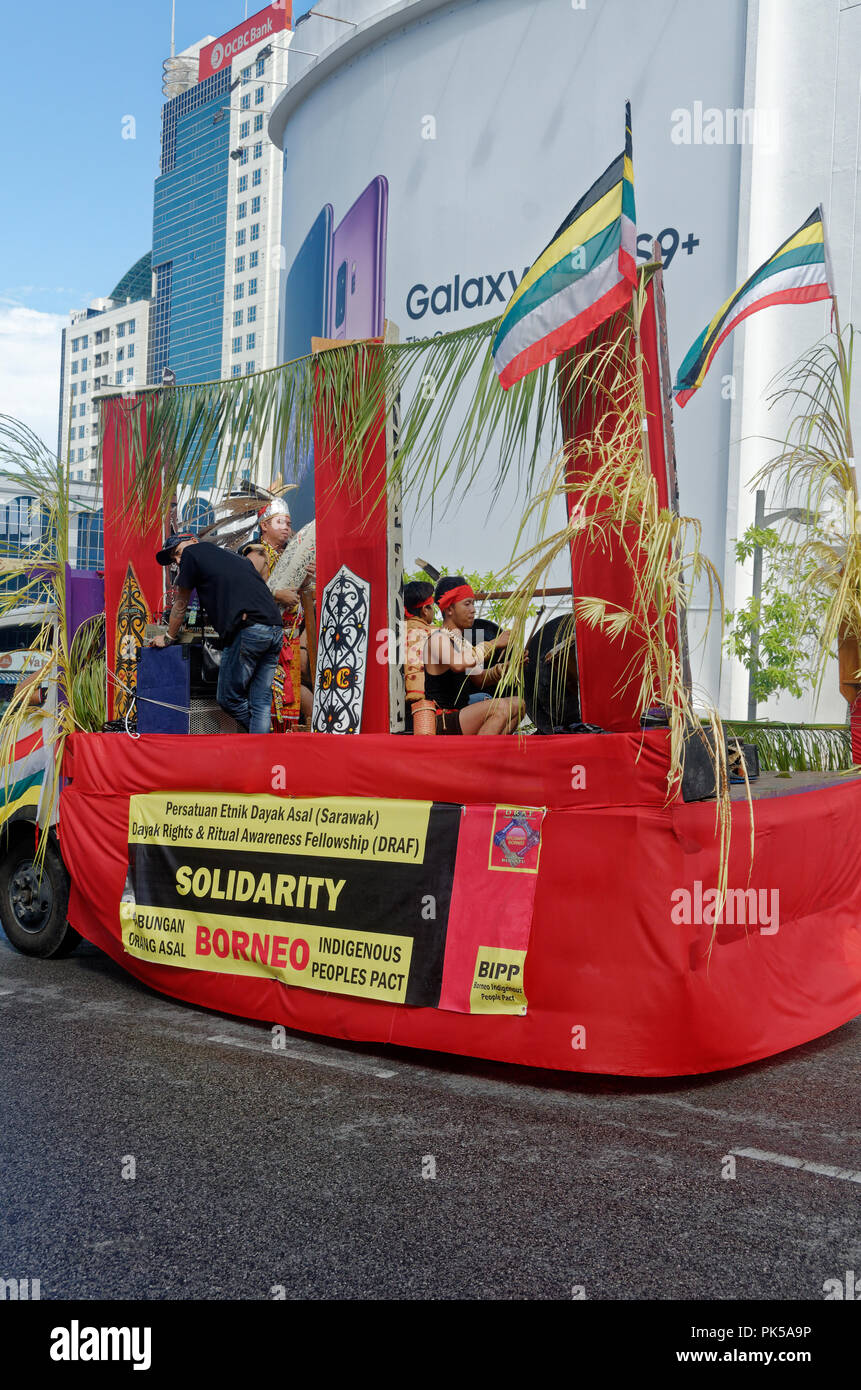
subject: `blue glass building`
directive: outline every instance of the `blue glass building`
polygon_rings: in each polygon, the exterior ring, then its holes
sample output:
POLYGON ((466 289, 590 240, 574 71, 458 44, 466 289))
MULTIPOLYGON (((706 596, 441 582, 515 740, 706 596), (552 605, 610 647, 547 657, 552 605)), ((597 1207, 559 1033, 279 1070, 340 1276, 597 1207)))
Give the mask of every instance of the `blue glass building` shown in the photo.
POLYGON ((161 173, 155 182, 152 265, 155 276, 155 297, 151 322, 147 377, 150 384, 160 384, 164 367, 171 367, 179 384, 217 379, 221 377, 230 123, 228 114, 219 115, 229 102, 230 66, 164 104, 162 119, 161 173))

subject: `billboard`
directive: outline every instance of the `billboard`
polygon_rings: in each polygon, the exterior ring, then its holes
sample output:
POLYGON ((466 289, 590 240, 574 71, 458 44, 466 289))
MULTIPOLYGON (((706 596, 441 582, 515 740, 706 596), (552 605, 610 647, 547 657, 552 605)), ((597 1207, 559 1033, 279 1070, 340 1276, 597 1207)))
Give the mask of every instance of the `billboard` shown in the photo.
POLYGON ((277 0, 201 50, 199 56, 198 82, 202 81, 216 73, 250 48, 275 34, 292 27, 291 0, 277 0))
MULTIPOLYGON (((446 332, 498 316, 521 279, 575 203, 623 147, 625 98, 631 99, 639 262, 650 258, 653 239, 660 242, 664 258, 672 370, 736 284, 742 121, 722 122, 737 138, 710 143, 684 140, 681 114, 707 108, 730 112, 744 106, 746 0, 703 9, 660 0, 647 7, 616 0, 581 7, 540 0, 526 9, 516 0, 465 0, 436 7, 404 5, 396 23, 381 5, 380 42, 344 43, 342 61, 303 77, 298 66, 270 121, 270 136, 290 155, 285 164, 280 328, 283 360, 309 350, 308 323, 323 324, 323 337, 371 333, 381 313, 398 326, 402 341, 446 332)), ((731 348, 714 367, 715 387, 676 419, 682 511, 703 521, 704 548, 722 571, 725 550, 731 402, 720 390, 721 374, 731 371, 731 348)), ((440 510, 434 528, 404 500, 407 569, 414 555, 485 572, 507 561, 523 508, 514 482, 489 518, 480 494, 440 510)), ((303 47, 314 50, 334 37, 312 13, 303 24, 303 47)), ((715 689, 719 653, 713 641, 704 682, 715 689)), ((342 7, 338 13, 367 19, 369 6, 342 7)), ((694 638, 701 618, 696 595, 689 609, 694 638)))

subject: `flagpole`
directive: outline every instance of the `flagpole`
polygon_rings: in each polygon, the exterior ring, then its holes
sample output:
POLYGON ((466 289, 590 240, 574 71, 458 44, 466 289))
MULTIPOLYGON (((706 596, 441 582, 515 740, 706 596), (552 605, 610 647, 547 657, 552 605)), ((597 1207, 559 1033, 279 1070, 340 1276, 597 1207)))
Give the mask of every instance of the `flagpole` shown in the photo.
MULTIPOLYGON (((842 331, 836 294, 827 236, 827 227, 823 207, 820 202, 819 210, 823 234, 823 247, 828 284, 832 291, 831 299, 834 328, 837 337, 839 361, 842 379, 846 379, 848 370, 842 336, 842 331)), ((855 467, 855 457, 850 414, 850 400, 846 400, 846 435, 849 467, 856 499, 858 495, 857 477, 855 467)))
MULTIPOLYGON (((836 294, 832 294, 832 309, 834 317, 834 324, 838 345, 838 353, 841 371, 841 376, 845 379, 847 375, 847 366, 836 294)), ((847 398, 846 405, 846 435, 849 467, 852 475, 856 498, 858 493, 854 448, 850 414, 850 402, 847 398)))
MULTIPOLYGON (((663 279, 662 250, 660 243, 655 239, 652 248, 652 258, 658 264, 653 278, 663 412, 664 439, 669 505, 678 517, 680 511, 672 399, 672 380, 668 348, 666 308, 663 279)), ((692 679, 687 621, 686 588, 683 577, 680 582, 679 597, 677 605, 677 619, 683 681, 689 696, 692 691, 692 679)), ((675 551, 679 557, 678 543, 675 551)))

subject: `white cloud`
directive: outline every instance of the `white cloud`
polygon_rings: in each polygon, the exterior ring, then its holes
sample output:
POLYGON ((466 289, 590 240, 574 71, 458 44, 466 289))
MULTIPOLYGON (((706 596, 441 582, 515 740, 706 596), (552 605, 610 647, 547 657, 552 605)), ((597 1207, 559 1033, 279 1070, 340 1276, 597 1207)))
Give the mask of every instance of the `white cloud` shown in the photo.
POLYGON ((67 316, 33 310, 6 300, 0 300, 0 413, 11 415, 22 421, 41 437, 52 452, 57 450, 61 341, 61 329, 68 321, 67 316))

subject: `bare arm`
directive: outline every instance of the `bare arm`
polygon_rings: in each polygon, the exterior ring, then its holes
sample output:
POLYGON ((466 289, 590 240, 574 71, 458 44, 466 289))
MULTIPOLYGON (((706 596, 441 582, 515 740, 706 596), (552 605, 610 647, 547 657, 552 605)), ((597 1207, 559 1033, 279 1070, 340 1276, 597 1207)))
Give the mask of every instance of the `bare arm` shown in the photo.
MULTIPOLYGON (((191 591, 186 589, 178 589, 176 598, 171 611, 168 623, 167 636, 172 642, 178 634, 188 607, 191 591)), ((164 636, 154 638, 152 645, 158 647, 166 646, 164 636)))
POLYGON ((496 688, 502 676, 502 664, 496 664, 491 668, 470 675, 471 683, 479 690, 492 690, 496 688))
POLYGON ((476 653, 468 643, 464 643, 462 651, 457 648, 446 631, 436 631, 431 636, 428 642, 425 664, 436 675, 446 668, 458 673, 471 673, 477 664, 476 653))

